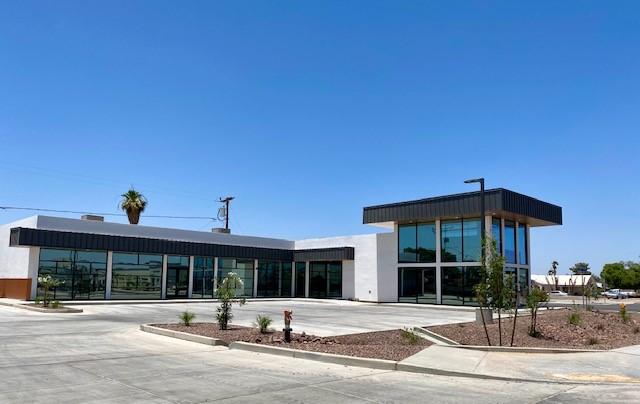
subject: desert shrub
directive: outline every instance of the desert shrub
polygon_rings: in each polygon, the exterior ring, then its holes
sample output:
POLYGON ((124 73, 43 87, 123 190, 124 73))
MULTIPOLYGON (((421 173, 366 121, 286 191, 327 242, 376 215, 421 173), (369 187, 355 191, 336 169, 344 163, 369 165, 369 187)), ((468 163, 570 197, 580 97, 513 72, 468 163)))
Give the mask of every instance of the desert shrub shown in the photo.
POLYGON ((629 321, 630 317, 629 313, 627 312, 626 305, 623 303, 622 302, 619 306, 619 313, 620 317, 625 324, 629 321))
POLYGON ((571 325, 579 325, 581 322, 581 314, 577 308, 578 307, 574 307, 571 311, 568 317, 568 320, 571 325))
POLYGON ((633 329, 633 333, 636 334, 640 333, 640 326, 635 326, 633 329))
POLYGON ((179 317, 181 322, 184 326, 190 326, 194 319, 195 319, 196 315, 195 313, 189 311, 185 311, 181 313, 179 317))
POLYGON ((413 345, 418 343, 421 337, 418 335, 412 330, 408 328, 405 328, 401 330, 401 335, 403 340, 408 343, 413 345))
POLYGON ((39 276, 37 279, 39 287, 40 286, 43 288, 44 292, 42 299, 43 306, 48 307, 52 299, 50 293, 51 290, 55 290, 58 287, 64 284, 64 281, 54 278, 49 275, 39 276))
POLYGON ((50 307, 54 309, 61 308, 63 306, 62 303, 57 300, 53 300, 55 301, 50 302, 50 307))
POLYGON ((220 305, 216 310, 216 318, 220 330, 226 330, 233 317, 232 308, 233 303, 237 303, 242 306, 245 302, 245 299, 236 297, 238 291, 243 288, 243 281, 235 272, 229 272, 225 278, 222 281, 216 291, 217 296, 220 301, 220 305))
POLYGON ((537 321, 538 311, 541 304, 549 301, 549 294, 541 288, 535 286, 528 295, 526 300, 527 306, 530 310, 531 314, 529 331, 528 332, 530 336, 535 337, 541 336, 537 329, 537 321))
POLYGON ((42 298, 39 296, 37 296, 34 301, 35 304, 37 305, 42 304, 42 298))
POLYGON ((603 323, 599 323, 596 325, 596 329, 599 331, 603 331, 605 328, 604 324, 603 323))
POLYGON ((587 341, 588 345, 595 345, 599 343, 599 342, 598 338, 594 336, 590 336, 587 341))
POLYGON ((256 322, 258 326, 261 333, 267 333, 268 331, 269 326, 271 325, 273 321, 271 317, 264 315, 259 314, 256 318, 256 322))

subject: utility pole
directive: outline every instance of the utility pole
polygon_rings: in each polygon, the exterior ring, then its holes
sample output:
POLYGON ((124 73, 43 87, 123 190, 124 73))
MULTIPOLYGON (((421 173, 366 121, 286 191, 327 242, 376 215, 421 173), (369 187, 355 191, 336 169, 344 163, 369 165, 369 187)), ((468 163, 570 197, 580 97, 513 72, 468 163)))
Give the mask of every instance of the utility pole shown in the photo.
MULTIPOLYGON (((230 201, 234 199, 234 197, 230 196, 228 196, 223 198, 221 197, 219 198, 219 202, 225 204, 224 207, 225 229, 228 233, 229 229, 229 207, 230 201)), ((218 217, 220 216, 219 214, 218 217)))

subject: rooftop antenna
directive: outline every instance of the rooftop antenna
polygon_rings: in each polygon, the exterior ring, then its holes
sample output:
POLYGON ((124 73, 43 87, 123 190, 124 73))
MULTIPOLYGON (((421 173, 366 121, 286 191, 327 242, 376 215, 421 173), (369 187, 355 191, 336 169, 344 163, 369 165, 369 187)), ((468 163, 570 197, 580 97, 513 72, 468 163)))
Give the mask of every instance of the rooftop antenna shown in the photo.
POLYGON ((224 230, 225 234, 230 232, 229 225, 229 207, 230 201, 235 198, 232 196, 228 196, 226 197, 220 197, 219 202, 223 204, 218 210, 217 216, 220 221, 224 220, 225 224, 224 230))

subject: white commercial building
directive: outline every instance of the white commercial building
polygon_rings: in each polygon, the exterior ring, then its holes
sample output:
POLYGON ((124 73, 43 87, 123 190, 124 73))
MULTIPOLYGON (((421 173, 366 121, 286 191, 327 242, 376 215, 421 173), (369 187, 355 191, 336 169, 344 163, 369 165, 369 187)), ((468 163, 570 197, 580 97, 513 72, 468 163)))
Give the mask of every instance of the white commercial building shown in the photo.
POLYGON ((386 231, 375 234, 300 240, 296 241, 105 222, 99 218, 74 219, 44 216, 33 216, 0 227, 0 297, 33 299, 41 293, 37 284, 38 275, 50 275, 64 281, 54 292, 57 300, 213 298, 217 284, 229 272, 236 272, 243 280, 243 295, 249 297, 300 297, 353 299, 363 301, 474 305, 473 285, 477 282, 481 257, 481 229, 496 242, 498 252, 506 257, 505 273, 513 274, 521 293, 528 291, 530 280, 530 231, 531 227, 562 224, 562 211, 560 207, 512 191, 499 189, 444 196, 363 208, 363 223, 384 227, 386 231), (482 199, 485 206, 483 224, 482 217, 482 199))

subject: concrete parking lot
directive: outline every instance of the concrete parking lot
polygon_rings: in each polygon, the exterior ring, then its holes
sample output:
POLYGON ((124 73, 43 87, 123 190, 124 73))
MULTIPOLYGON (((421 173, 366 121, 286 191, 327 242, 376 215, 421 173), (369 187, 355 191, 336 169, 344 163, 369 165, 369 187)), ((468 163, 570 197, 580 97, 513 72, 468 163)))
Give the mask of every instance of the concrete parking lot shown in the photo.
MULTIPOLYGON (((134 403, 138 402, 177 403, 196 403, 210 401, 235 402, 354 402, 475 402, 581 402, 585 401, 620 402, 638 402, 637 389, 626 386, 611 386, 535 383, 519 383, 425 375, 347 367, 206 346, 145 333, 138 330, 139 323, 172 321, 187 307, 204 319, 212 319, 215 304, 125 305, 84 306, 84 314, 45 314, 0 306, 0 402, 5 403, 134 403)), ((250 323, 257 312, 275 314, 290 306, 298 316, 297 328, 330 333, 347 330, 364 331, 434 321, 471 317, 474 312, 452 311, 394 306, 354 304, 346 302, 326 303, 300 302, 254 302, 236 311, 238 323, 250 323)))

